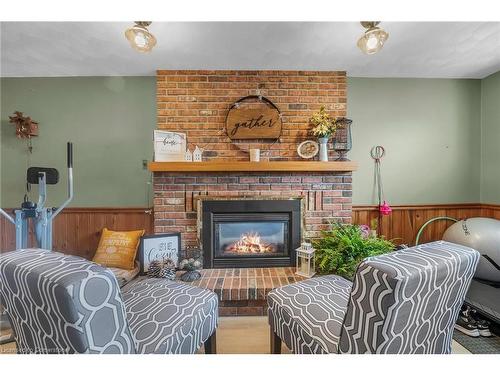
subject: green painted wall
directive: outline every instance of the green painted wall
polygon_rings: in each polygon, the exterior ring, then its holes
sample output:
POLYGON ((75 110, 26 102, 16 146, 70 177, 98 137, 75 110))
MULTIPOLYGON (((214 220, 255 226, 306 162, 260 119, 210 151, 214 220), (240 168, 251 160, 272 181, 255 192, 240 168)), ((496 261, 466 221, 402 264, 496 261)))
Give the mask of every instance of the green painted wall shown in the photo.
POLYGON ((500 169, 499 165, 500 157, 500 71, 482 80, 481 118, 482 122, 482 149, 481 198, 481 202, 495 204, 500 204, 500 169))
POLYGON ((370 149, 375 145, 383 145, 387 153, 382 162, 382 172, 385 195, 388 201, 393 204, 451 203, 470 202, 479 202, 480 158, 480 100, 481 82, 477 80, 453 79, 402 79, 348 78, 348 116, 353 119, 353 149, 349 158, 360 162, 360 169, 353 176, 353 203, 358 204, 376 203, 373 194, 373 161, 370 156, 370 149))
MULTIPOLYGON (((1 203, 3 207, 17 206, 23 197, 23 184, 26 165, 26 154, 23 142, 15 138, 7 116, 20 109, 40 122, 40 136, 34 140, 33 160, 39 165, 55 166, 63 173, 60 185, 50 188, 50 204, 56 205, 63 200, 66 192, 65 179, 65 141, 72 140, 75 144, 75 199, 72 206, 145 206, 147 199, 149 173, 142 169, 141 161, 152 157, 151 139, 156 116, 155 77, 78 77, 74 78, 10 78, 1 80, 1 203)), ((481 84, 480 80, 388 79, 348 78, 348 115, 354 120, 353 129, 354 146, 349 158, 360 162, 360 169, 354 174, 354 191, 353 200, 355 204, 372 204, 373 163, 369 155, 370 148, 379 143, 388 149, 382 167, 386 197, 393 204, 478 202, 480 193, 480 141, 481 84)))
MULTIPOLYGON (((59 184, 49 187, 49 205, 59 205, 66 195, 66 141, 74 141, 74 164, 75 196, 72 206, 146 206, 149 173, 142 169, 142 160, 152 158, 151 142, 153 130, 156 124, 155 77, 76 77, 72 78, 10 78, 1 80, 1 180, 2 190, 1 203, 3 207, 17 207, 23 198, 27 155, 24 142, 15 138, 13 125, 8 123, 8 118, 16 109, 23 112, 40 123, 40 136, 33 140, 32 166, 55 166, 61 174, 59 184)), ((37 199, 38 193, 34 190, 33 199, 37 199)))

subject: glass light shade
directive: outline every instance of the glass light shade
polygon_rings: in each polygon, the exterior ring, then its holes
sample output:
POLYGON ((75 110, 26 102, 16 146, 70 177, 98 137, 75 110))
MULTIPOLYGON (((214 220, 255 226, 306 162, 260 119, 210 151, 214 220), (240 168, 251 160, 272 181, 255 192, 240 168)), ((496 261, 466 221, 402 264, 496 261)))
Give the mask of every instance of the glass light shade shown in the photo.
POLYGON ((364 53, 369 54, 373 54, 379 51, 383 46, 385 42, 388 38, 388 33, 382 29, 374 27, 367 30, 363 36, 358 40, 357 45, 364 53))
POLYGON ((125 35, 131 46, 136 50, 140 52, 150 52, 156 44, 156 38, 148 31, 146 27, 138 24, 137 24, 132 27, 126 30, 125 35))

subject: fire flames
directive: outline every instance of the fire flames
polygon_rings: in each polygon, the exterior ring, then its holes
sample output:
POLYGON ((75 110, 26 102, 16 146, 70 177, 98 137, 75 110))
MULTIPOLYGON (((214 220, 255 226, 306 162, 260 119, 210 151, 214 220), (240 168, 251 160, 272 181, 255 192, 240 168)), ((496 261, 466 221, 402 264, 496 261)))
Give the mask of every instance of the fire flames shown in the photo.
POLYGON ((274 245, 265 243, 261 238, 258 233, 254 233, 250 232, 241 235, 240 239, 226 248, 225 251, 229 253, 247 253, 254 254, 271 253, 276 251, 274 245))

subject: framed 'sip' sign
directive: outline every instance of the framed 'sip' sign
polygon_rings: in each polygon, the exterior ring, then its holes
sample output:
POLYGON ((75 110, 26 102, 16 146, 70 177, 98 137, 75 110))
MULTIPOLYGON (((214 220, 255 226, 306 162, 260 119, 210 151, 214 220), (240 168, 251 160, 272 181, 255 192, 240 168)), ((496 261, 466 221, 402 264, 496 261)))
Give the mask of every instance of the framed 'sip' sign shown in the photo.
POLYGON ((248 96, 239 100, 232 105, 228 113, 226 120, 226 131, 229 138, 233 140, 266 139, 277 139, 281 136, 282 128, 282 121, 279 109, 267 98, 260 96, 248 96))

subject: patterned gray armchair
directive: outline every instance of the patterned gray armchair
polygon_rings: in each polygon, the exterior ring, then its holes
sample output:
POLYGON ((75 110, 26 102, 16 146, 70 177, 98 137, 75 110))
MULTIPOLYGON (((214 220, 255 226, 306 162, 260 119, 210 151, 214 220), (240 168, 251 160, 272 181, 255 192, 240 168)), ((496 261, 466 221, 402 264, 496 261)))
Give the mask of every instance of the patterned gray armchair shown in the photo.
POLYGON ((389 354, 450 353, 454 325, 479 260, 479 253, 472 249, 442 241, 422 245, 380 256, 365 259, 358 267, 353 283, 337 276, 317 277, 273 290, 268 294, 269 320, 271 331, 271 353, 281 353, 281 340, 295 353, 385 353, 389 354))
POLYGON ((216 294, 210 291, 162 279, 147 279, 130 283, 121 291, 114 275, 107 269, 81 258, 37 249, 27 249, 0 254, 0 296, 10 318, 19 353, 194 353, 205 343, 205 353, 215 353, 215 333, 218 316, 218 300, 216 294))

